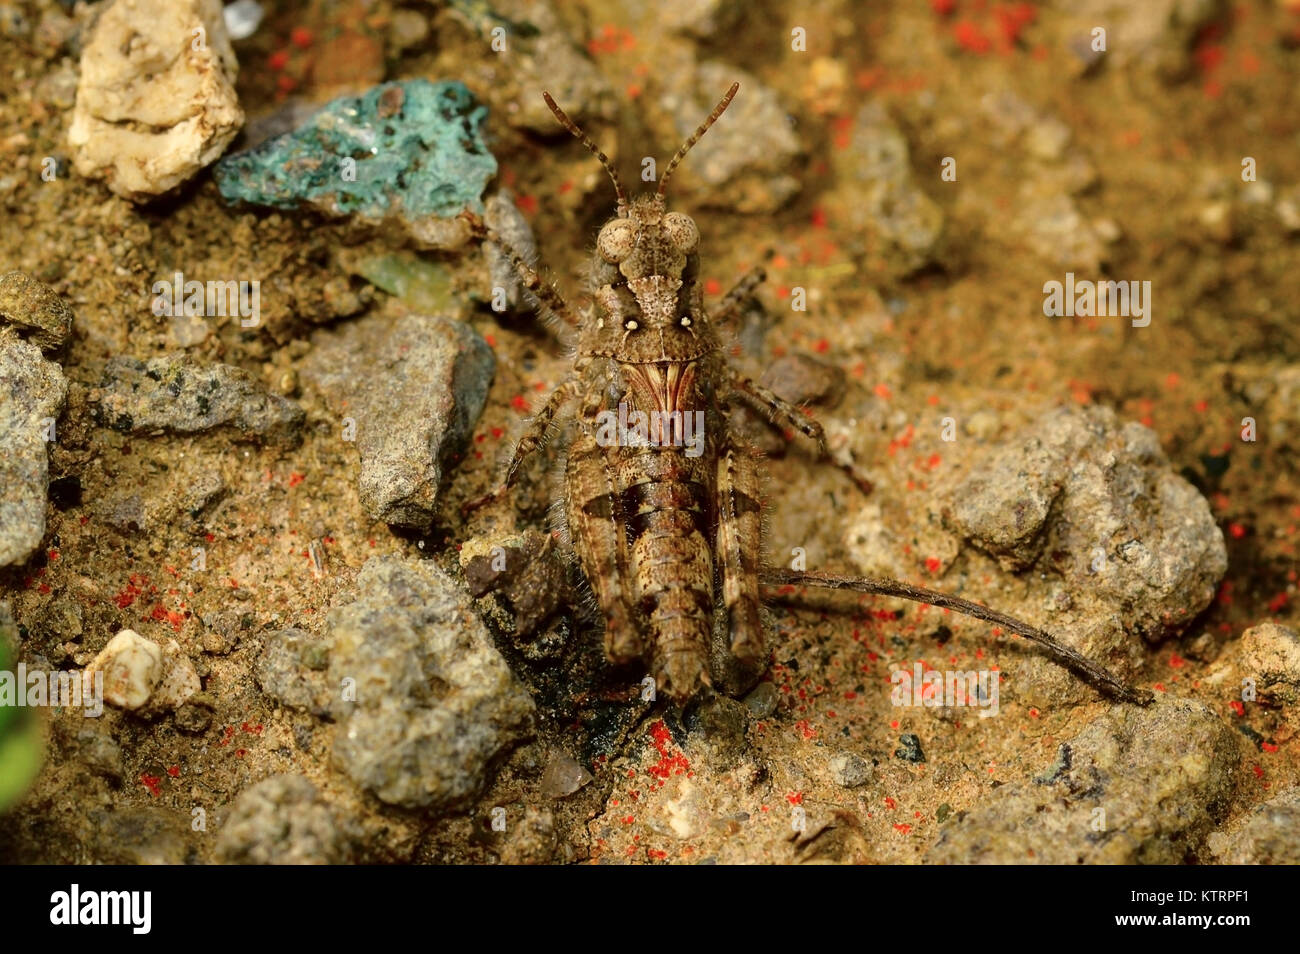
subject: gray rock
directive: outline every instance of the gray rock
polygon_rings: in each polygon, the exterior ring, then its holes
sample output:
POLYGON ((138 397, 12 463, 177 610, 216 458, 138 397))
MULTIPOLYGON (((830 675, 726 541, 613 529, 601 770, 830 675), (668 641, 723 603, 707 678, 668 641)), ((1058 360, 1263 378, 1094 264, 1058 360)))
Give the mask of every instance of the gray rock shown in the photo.
MULTIPOLYGON (((656 6, 656 17, 664 27, 701 39, 709 39, 721 31, 730 29, 740 21, 746 11, 746 4, 738 0, 664 0, 656 6)), ((628 5, 640 9, 635 3, 628 5)))
MULTIPOLYGON (((503 190, 485 200, 484 222, 499 235, 528 263, 535 262, 537 253, 534 237, 530 226, 513 201, 513 197, 508 190, 503 190)), ((514 266, 501 249, 491 243, 484 243, 483 250, 488 265, 492 296, 496 296, 495 288, 499 287, 505 290, 505 312, 513 312, 530 307, 525 299, 514 266)))
POLYGON ((114 811, 93 811, 88 819, 94 836, 88 847, 91 860, 97 864, 124 865, 180 865, 192 862, 190 816, 170 809, 149 806, 126 808, 114 811))
POLYGON ((1256 678, 1258 691, 1275 697, 1289 707, 1300 701, 1300 636, 1294 630, 1267 621, 1246 630, 1242 637, 1242 650, 1241 667, 1243 675, 1256 678))
POLYGON ((123 754, 119 746, 106 729, 97 726, 82 729, 77 733, 76 740, 79 758, 94 772, 116 783, 120 783, 124 777, 123 754))
POLYGON ((854 231, 878 236, 894 269, 904 274, 922 267, 932 261, 943 227, 943 211, 916 185, 912 174, 908 144, 901 131, 881 105, 871 102, 861 108, 855 118, 850 148, 837 151, 836 159, 845 182, 844 200, 835 203, 847 226, 854 231))
POLYGON ((335 812, 307 778, 296 775, 280 775, 268 778, 247 789, 237 798, 220 830, 216 846, 216 856, 224 864, 296 865, 348 863, 351 853, 349 840, 335 812))
POLYGON ((316 346, 303 365, 302 376, 320 390, 338 419, 353 418, 361 468, 359 486, 361 501, 370 517, 392 524, 426 530, 432 525, 444 470, 465 445, 482 411, 495 370, 495 357, 486 342, 466 324, 441 317, 409 314, 394 318, 376 315, 314 336, 316 346))
POLYGON ((1226 830, 1209 835, 1208 846, 1220 864, 1236 865, 1249 864, 1282 865, 1300 865, 1300 787, 1291 787, 1259 805, 1231 824, 1226 830))
POLYGON ((130 434, 172 433, 191 434, 222 426, 233 427, 245 439, 292 445, 299 440, 304 413, 295 403, 266 391, 250 374, 233 366, 195 361, 177 352, 143 361, 122 355, 109 360, 105 366, 101 386, 89 392, 95 420, 102 425, 130 434))
POLYGON ((813 404, 828 408, 835 408, 843 399, 847 382, 847 376, 842 368, 823 362, 804 354, 793 354, 778 358, 765 368, 759 382, 789 402, 800 405, 813 404))
POLYGON ((1099 270, 1106 257, 1106 242, 1098 229, 1086 219, 1073 198, 1065 192, 1061 181, 1044 177, 1025 183, 1020 190, 1016 213, 1011 224, 1011 230, 1020 235, 1028 248, 1044 262, 1062 269, 1094 274, 1099 270))
POLYGON ((53 422, 61 414, 66 400, 67 388, 60 366, 44 359, 36 344, 15 339, 11 333, 0 333, 0 567, 23 562, 39 547, 45 532, 45 516, 49 477, 46 435, 53 430, 53 422))
POLYGON ((869 782, 874 776, 874 764, 870 761, 852 753, 839 753, 828 760, 828 768, 832 779, 836 784, 846 788, 852 788, 859 787, 869 782))
POLYGON ((0 317, 12 323, 44 352, 55 351, 63 346, 71 330, 73 315, 71 308, 54 290, 21 271, 12 271, 0 277, 0 317))
POLYGON ((387 803, 447 812, 468 804, 486 783, 493 765, 531 731, 534 705, 491 642, 465 591, 433 563, 389 556, 370 558, 358 573, 355 601, 330 611, 327 623, 332 640, 329 676, 331 685, 355 690, 336 697, 333 707, 339 725, 334 742, 334 759, 354 782, 387 803))
POLYGON ((554 6, 546 0, 494 0, 485 16, 487 5, 468 0, 456 0, 450 7, 460 14, 487 40, 491 40, 490 30, 504 25, 508 34, 508 66, 498 84, 506 90, 509 100, 501 111, 512 126, 553 135, 560 129, 538 92, 545 88, 575 121, 580 123, 598 114, 611 98, 611 90, 600 71, 575 44, 554 6))
POLYGON ((1222 19, 1228 13, 1226 0, 1149 0, 1136 4, 1115 0, 1059 0, 1051 20, 1068 37, 1089 37, 1093 27, 1104 25, 1108 32, 1108 45, 1103 59, 1114 62, 1112 68, 1123 71, 1133 68, 1150 72, 1166 82, 1186 77, 1194 68, 1192 54, 1198 34, 1210 24, 1222 19))
POLYGON ((673 70, 661 78, 663 85, 656 106, 672 123, 671 132, 675 141, 660 144, 658 173, 662 175, 672 151, 693 133, 735 81, 742 87, 723 117, 693 148, 688 159, 675 174, 670 190, 696 189, 699 204, 749 213, 774 213, 800 190, 800 181, 790 171, 803 149, 778 94, 749 73, 722 62, 704 62, 695 70, 673 70))
POLYGON ((1003 786, 978 800, 962 818, 948 821, 924 859, 929 863, 1056 864, 1175 864, 1190 861, 1201 851, 1207 836, 1226 815, 1234 792, 1235 772, 1240 756, 1236 734, 1206 706, 1190 700, 1161 700, 1149 708, 1117 705, 1059 748, 1057 759, 1032 781, 1003 786))
POLYGON ((265 693, 288 707, 308 712, 319 717, 327 715, 335 687, 329 681, 326 673, 329 663, 329 649, 327 641, 315 637, 303 630, 292 628, 269 633, 255 671, 257 681, 265 693))
POLYGON ((1032 566, 1059 574, 1081 605, 1092 602, 1091 619, 1117 615, 1127 630, 1155 643, 1178 632, 1209 604, 1227 565, 1224 541, 1204 498, 1184 479, 1173 473, 1154 432, 1136 423, 1120 424, 1110 408, 1092 407, 1085 409, 1064 408, 1047 415, 979 463, 951 495, 950 523, 965 537, 994 556, 1005 569, 1022 570, 1032 566))
POLYGON ((894 753, 894 757, 906 762, 915 763, 925 763, 926 759, 919 737, 915 734, 910 733, 899 736, 899 746, 894 753))

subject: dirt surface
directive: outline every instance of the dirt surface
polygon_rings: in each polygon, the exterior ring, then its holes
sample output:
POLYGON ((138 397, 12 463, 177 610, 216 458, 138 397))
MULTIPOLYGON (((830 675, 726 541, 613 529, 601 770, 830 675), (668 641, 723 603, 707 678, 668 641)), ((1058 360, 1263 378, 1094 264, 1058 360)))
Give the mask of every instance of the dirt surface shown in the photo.
MULTIPOLYGON (((644 154, 664 163, 736 76, 742 92, 674 178, 669 205, 696 217, 710 305, 755 264, 769 273, 741 320, 732 359, 820 416, 833 448, 870 472, 871 494, 753 416, 737 423, 766 452, 767 560, 819 571, 889 575, 974 598, 1072 640, 1157 698, 1149 710, 1106 700, 992 625, 902 601, 784 588, 769 591, 771 663, 755 691, 676 705, 642 699, 641 672, 606 665, 599 624, 557 577, 542 573, 535 633, 515 633, 519 608, 492 591, 473 601, 459 589, 433 617, 356 578, 370 557, 432 562, 448 588, 464 588, 471 556, 545 537, 555 455, 531 462, 512 497, 462 518, 461 506, 495 487, 525 420, 568 369, 564 340, 530 315, 493 312, 488 264, 476 250, 418 251, 405 236, 302 212, 229 207, 207 171, 160 200, 136 205, 70 170, 68 138, 82 39, 99 5, 50 2, 0 3, 0 274, 17 268, 55 290, 76 315, 57 362, 68 388, 49 458, 45 537, 32 557, 0 571, 20 659, 30 668, 81 671, 123 628, 180 648, 202 683, 182 707, 150 718, 109 705, 97 720, 71 708, 41 710, 46 764, 25 797, 0 817, 0 860, 15 862, 261 861, 480 862, 1211 862, 1249 858, 1255 836, 1274 862, 1300 854, 1260 806, 1296 785, 1300 770, 1294 660, 1300 428, 1300 268, 1300 6, 1286 2, 1150 4, 1167 18, 1103 4, 893 3, 689 4, 464 5, 322 2, 271 5, 254 35, 234 42, 246 147, 265 119, 398 79, 461 80, 489 110, 485 135, 509 189, 557 286, 578 302, 597 227, 613 212, 613 190, 597 162, 538 108, 543 83, 574 91, 566 105, 632 183, 644 154), (367 516, 356 444, 341 435, 350 399, 324 387, 319 351, 367 345, 348 323, 401 326, 407 313, 431 313, 472 326, 496 357, 483 411, 443 468, 430 525, 395 527, 367 516), (504 659, 526 693, 505 717, 481 700, 455 713, 483 730, 464 779, 397 787, 335 743, 360 716, 338 706, 339 646, 353 653, 354 601, 371 609, 383 633, 424 625, 455 626, 464 658, 504 659), (954 518, 971 474, 1040 435, 1061 408, 1153 430, 1148 450, 1132 432, 1063 458, 1032 555, 990 542, 954 518), (125 426, 104 412, 114 360, 176 353, 241 369, 291 431, 257 430, 242 408, 199 428, 125 426), (1159 512, 1143 526, 1192 525, 1202 497, 1210 517, 1191 549, 1225 547, 1226 571, 1188 557, 1176 609, 1133 588, 1113 598, 1070 569, 1129 541, 1072 537, 1069 507, 1159 512), (261 324, 210 317, 201 334, 151 310, 153 283, 180 270, 195 277, 261 281, 261 324), (1002 689, 997 713, 892 704, 892 672, 994 670, 1002 689), (1044 315, 1045 284, 1080 279, 1150 282, 1149 320, 1044 315), (1142 482, 1085 505, 1083 459, 1103 469, 1141 454, 1142 482), (389 253, 423 266, 421 292, 397 297, 363 278, 389 253), (501 54, 490 47, 495 15, 539 28, 501 54), (1156 493, 1176 477, 1194 488, 1195 507, 1156 493), (264 670, 272 647, 288 661, 289 675, 264 670), (1108 51, 1091 51, 1093 26, 1108 26, 1108 51)), ((486 690, 471 672, 428 709, 431 729, 398 704, 390 717, 436 749, 446 700, 486 690)), ((363 355, 354 388, 374 383, 363 355)))

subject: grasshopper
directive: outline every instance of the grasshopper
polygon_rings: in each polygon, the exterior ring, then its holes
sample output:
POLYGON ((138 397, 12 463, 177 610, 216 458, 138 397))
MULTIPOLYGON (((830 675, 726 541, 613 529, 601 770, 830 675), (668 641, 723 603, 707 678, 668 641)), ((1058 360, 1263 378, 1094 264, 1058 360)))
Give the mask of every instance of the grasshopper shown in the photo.
POLYGON ((467 507, 472 510, 507 493, 525 462, 572 407, 572 432, 564 462, 564 494, 557 510, 560 541, 572 552, 605 621, 604 652, 611 664, 645 663, 660 693, 681 702, 712 686, 734 691, 761 675, 767 656, 760 610, 762 584, 804 584, 886 595, 937 605, 993 622, 1034 641, 1087 681, 1123 700, 1147 703, 1151 694, 1129 687, 1097 664, 1032 626, 966 600, 895 581, 799 572, 762 566, 760 459, 729 424, 729 414, 738 401, 754 405, 790 436, 797 432, 814 441, 822 457, 845 470, 865 493, 871 486, 854 464, 833 458, 820 423, 729 365, 722 332, 765 276, 761 268, 748 273, 710 313, 704 306, 700 267, 700 232, 690 215, 666 209, 665 188, 686 154, 722 115, 740 88, 736 83, 673 156, 654 190, 630 199, 611 161, 549 96, 542 94, 555 119, 601 162, 616 191, 617 212, 599 231, 590 271, 593 305, 581 316, 519 253, 472 213, 464 213, 474 235, 501 248, 535 302, 577 333, 571 372, 555 387, 518 442, 501 487, 467 507))

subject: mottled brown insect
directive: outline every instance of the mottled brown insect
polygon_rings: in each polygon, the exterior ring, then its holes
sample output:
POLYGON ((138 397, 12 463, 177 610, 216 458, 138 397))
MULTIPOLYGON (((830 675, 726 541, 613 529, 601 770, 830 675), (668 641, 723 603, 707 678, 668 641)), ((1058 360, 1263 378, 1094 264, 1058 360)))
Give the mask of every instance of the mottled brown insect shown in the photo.
MULTIPOLYGON (((593 310, 581 319, 550 284, 477 218, 469 218, 479 236, 500 245, 537 301, 578 332, 572 372, 556 387, 517 445, 503 488, 483 500, 496 498, 512 485, 524 460, 541 445, 563 410, 576 406, 564 469, 561 528, 594 595, 605 622, 605 653, 615 664, 644 660, 662 693, 680 701, 725 678, 727 669, 761 671, 766 652, 759 608, 761 582, 795 582, 903 596, 994 620, 1044 645, 1078 673, 1121 696, 1140 696, 1090 661, 1025 624, 966 601, 887 580, 853 579, 762 568, 760 462, 727 421, 737 401, 765 410, 784 431, 803 433, 831 460, 821 426, 801 410, 741 375, 728 364, 719 332, 765 275, 757 268, 726 295, 713 315, 705 310, 700 275, 700 233, 691 216, 666 209, 665 188, 682 158, 727 108, 740 87, 736 83, 667 165, 655 191, 630 199, 609 160, 546 93, 542 95, 559 122, 598 158, 615 184, 618 212, 599 231, 591 272, 593 310)), ((866 491, 871 487, 852 464, 833 460, 866 491)))

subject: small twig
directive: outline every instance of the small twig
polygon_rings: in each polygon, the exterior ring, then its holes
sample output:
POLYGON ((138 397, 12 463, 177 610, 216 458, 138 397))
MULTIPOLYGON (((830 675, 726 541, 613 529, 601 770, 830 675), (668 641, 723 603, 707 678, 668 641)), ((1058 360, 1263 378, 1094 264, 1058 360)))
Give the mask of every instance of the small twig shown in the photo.
POLYGON ((1121 700, 1143 705, 1149 705, 1155 696, 1148 690, 1132 687, 1086 656, 1062 644, 1045 632, 1012 617, 968 600, 890 579, 865 577, 850 577, 791 570, 775 567, 763 567, 760 574, 761 581, 768 585, 803 585, 847 590, 900 598, 950 609, 972 617, 995 623, 1044 647, 1054 659, 1095 687, 1121 700))

